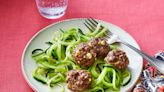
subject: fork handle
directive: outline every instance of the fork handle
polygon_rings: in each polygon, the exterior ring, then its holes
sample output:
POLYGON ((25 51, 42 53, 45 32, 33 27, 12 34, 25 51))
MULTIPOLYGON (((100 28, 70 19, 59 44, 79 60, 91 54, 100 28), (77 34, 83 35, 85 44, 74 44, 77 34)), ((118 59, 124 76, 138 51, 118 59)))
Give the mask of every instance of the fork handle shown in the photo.
POLYGON ((149 55, 148 55, 135 47, 124 41, 121 41, 119 42, 127 46, 132 49, 139 54, 146 60, 151 64, 157 68, 160 72, 164 74, 164 62, 161 60, 156 59, 156 58, 149 55), (162 66, 163 66, 163 67, 162 68, 162 66))

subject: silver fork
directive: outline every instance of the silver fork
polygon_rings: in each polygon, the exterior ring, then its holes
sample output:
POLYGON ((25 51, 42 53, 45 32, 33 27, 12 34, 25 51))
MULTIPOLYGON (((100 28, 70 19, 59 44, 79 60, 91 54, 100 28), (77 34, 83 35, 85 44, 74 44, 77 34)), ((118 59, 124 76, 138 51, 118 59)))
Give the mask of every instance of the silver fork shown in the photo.
MULTIPOLYGON (((115 42, 123 44, 127 46, 132 49, 139 54, 146 60, 151 64, 157 68, 157 70, 159 70, 163 75, 164 73, 164 62, 161 60, 156 59, 156 58, 149 55, 140 50, 135 47, 131 45, 125 41, 119 38, 119 36, 115 34, 110 31, 107 32, 109 33, 107 33, 105 38, 109 39, 108 40, 109 45, 110 44, 117 43, 115 42)), ((98 26, 99 24, 95 19, 91 18, 87 18, 85 21, 84 25, 91 31, 93 31, 97 28, 97 24, 98 26)), ((105 28, 103 26, 100 27, 105 28)))

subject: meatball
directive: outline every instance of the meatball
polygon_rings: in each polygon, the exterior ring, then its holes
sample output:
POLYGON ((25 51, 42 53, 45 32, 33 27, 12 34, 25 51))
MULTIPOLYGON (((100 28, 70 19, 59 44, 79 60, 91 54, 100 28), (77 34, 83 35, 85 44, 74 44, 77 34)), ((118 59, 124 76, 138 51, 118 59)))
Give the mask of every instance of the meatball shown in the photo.
POLYGON ((88 45, 92 47, 94 50, 95 52, 96 50, 97 56, 97 57, 101 57, 104 58, 108 53, 110 49, 109 46, 104 38, 96 38, 92 39, 92 40, 88 42, 88 45))
POLYGON ((74 92, 82 92, 86 89, 90 87, 92 79, 91 76, 90 72, 89 72, 85 70, 72 70, 68 72, 67 77, 68 88, 74 92))
POLYGON ((78 45, 77 45, 73 52, 73 56, 75 60, 76 63, 83 66, 87 67, 92 65, 95 61, 96 57, 96 52, 86 43, 82 43, 78 45))
POLYGON ((104 62, 111 64, 115 67, 119 69, 123 69, 127 68, 128 64, 129 64, 129 60, 127 56, 126 57, 126 53, 121 50, 116 50, 114 51, 110 51, 107 56, 106 56, 104 60, 106 61, 104 62))

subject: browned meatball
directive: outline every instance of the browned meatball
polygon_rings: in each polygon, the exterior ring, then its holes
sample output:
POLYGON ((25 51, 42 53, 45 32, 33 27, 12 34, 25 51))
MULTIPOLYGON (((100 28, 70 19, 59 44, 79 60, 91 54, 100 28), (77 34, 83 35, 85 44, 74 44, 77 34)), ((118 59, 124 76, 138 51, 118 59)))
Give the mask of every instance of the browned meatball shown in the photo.
POLYGON ((94 63, 96 58, 96 54, 94 50, 87 44, 86 43, 82 43, 78 45, 77 45, 75 49, 74 48, 73 56, 75 60, 76 63, 86 67, 90 66, 94 63))
POLYGON ((69 71, 69 73, 67 74, 67 78, 68 88, 74 92, 81 92, 90 87, 92 79, 91 76, 90 72, 89 72, 85 70, 73 70, 69 71))
POLYGON ((104 62, 111 64, 115 67, 119 69, 123 69, 127 68, 128 64, 129 64, 129 60, 127 56, 126 57, 126 53, 121 50, 116 50, 114 51, 110 51, 107 56, 106 56, 104 60, 106 61, 104 62))
POLYGON ((107 44, 106 40, 102 38, 93 38, 92 40, 88 42, 88 45, 92 47, 94 50, 95 52, 96 50, 97 56, 97 57, 101 57, 104 58, 108 53, 110 49, 109 46, 109 44, 107 44))

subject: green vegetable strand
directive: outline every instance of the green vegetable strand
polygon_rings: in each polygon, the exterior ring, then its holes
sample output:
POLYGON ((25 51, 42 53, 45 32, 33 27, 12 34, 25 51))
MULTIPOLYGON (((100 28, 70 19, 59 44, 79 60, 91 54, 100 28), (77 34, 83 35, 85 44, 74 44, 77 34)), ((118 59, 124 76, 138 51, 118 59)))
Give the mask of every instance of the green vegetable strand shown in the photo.
MULTIPOLYGON (((49 41, 45 43, 49 46, 46 50, 40 49, 36 49, 32 51, 32 57, 36 62, 38 67, 34 70, 33 75, 34 79, 48 85, 50 92, 52 92, 52 88, 55 84, 61 87, 61 92, 64 92, 65 90, 63 86, 60 83, 66 82, 66 75, 69 70, 76 69, 84 69, 84 68, 77 64, 76 64, 72 55, 74 49, 79 43, 86 42, 95 37, 103 37, 106 33, 108 31, 105 27, 104 29, 101 24, 98 24, 98 27, 94 30, 96 31, 91 31, 87 33, 85 33, 79 28, 72 28, 66 31, 62 29, 59 31, 54 32, 57 34, 53 39, 52 41, 49 41)), ((92 78, 93 78, 91 87, 87 90, 90 92, 100 92, 98 91, 105 92, 109 90, 116 91, 120 90, 120 86, 125 85, 129 82, 131 78, 131 73, 127 70, 121 71, 115 68, 111 65, 109 64, 105 64, 104 60, 97 58, 95 62, 91 67, 85 68, 86 69, 91 72, 92 78)), ((116 49, 116 46, 112 45, 111 44, 112 49, 116 49)))

